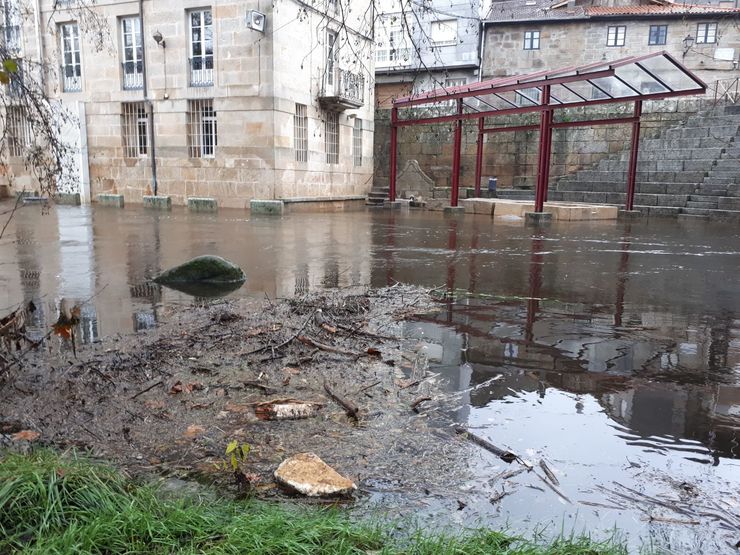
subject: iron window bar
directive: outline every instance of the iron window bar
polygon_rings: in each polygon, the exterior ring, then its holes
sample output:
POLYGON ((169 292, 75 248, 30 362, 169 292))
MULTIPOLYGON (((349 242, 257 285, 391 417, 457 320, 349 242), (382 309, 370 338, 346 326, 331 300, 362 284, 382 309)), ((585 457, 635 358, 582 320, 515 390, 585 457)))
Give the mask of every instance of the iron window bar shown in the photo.
POLYGON ((213 55, 207 55, 190 58, 188 59, 189 69, 189 85, 192 87, 206 87, 214 85, 213 76, 213 55))
POLYGON ((122 69, 122 85, 124 90, 136 90, 143 89, 143 65, 141 61, 132 62, 131 61, 121 63, 122 69))

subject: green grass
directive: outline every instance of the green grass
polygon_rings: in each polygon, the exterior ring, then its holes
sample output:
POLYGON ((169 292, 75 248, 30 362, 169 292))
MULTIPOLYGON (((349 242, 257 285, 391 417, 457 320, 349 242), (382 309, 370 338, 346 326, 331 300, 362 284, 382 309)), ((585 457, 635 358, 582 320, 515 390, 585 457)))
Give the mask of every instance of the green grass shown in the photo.
POLYGON ((613 542, 595 543, 586 538, 563 538, 547 545, 535 543, 494 531, 480 530, 461 536, 430 535, 418 532, 400 539, 391 538, 387 531, 393 524, 352 522, 342 511, 295 507, 258 501, 175 499, 150 486, 135 484, 110 468, 71 456, 61 456, 48 451, 39 451, 29 455, 8 454, 0 458, 0 553, 59 554, 91 553, 110 554, 237 554, 241 555, 348 554, 430 555, 435 554, 484 555, 613 555, 627 553, 624 547, 613 542))

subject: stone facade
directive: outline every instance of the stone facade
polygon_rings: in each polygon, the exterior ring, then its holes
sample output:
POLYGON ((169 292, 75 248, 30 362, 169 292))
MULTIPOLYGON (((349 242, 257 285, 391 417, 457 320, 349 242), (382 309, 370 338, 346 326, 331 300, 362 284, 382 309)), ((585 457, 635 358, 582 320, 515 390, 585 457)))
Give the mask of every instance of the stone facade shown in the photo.
POLYGON ((469 83, 478 80, 480 31, 479 12, 480 2, 476 0, 431 0, 420 3, 408 3, 397 0, 379 0, 376 5, 379 14, 375 36, 375 75, 377 104, 382 107, 389 107, 392 98, 423 90, 469 83))
MULTIPOLYGON (((348 13, 348 0, 318 2, 309 6, 296 0, 269 3, 259 0, 225 0, 210 4, 197 0, 164 3, 145 0, 143 33, 148 89, 153 119, 159 195, 171 195, 173 204, 186 205, 188 197, 210 197, 223 207, 248 208, 251 199, 279 199, 297 197, 343 197, 364 195, 371 186, 373 127, 371 12, 354 0, 348 13), (200 87, 190 85, 195 76, 202 77, 188 62, 193 53, 192 11, 207 10, 211 21, 213 68, 200 87), (354 76, 361 102, 348 105, 339 104, 326 86, 328 73, 337 78, 341 69, 354 76), (194 122, 193 106, 211 106, 215 117, 212 148, 193 149, 194 141, 206 141, 206 127, 194 122), (295 117, 298 104, 305 106, 305 156, 297 155, 295 117), (246 22, 252 9, 265 15, 264 33, 252 28, 246 22), (327 117, 336 125, 338 143, 327 140, 327 117), (333 73, 328 72, 329 40, 333 41, 333 73), (339 147, 335 157, 326 152, 339 147)), ((75 7, 53 9, 51 0, 42 0, 40 21, 50 23, 41 32, 43 58, 55 68, 61 61, 59 30, 64 22, 79 23, 81 48, 80 92, 63 92, 58 74, 47 82, 49 95, 68 105, 83 104, 88 152, 90 192, 93 199, 100 193, 122 194, 127 202, 139 203, 153 192, 150 143, 145 154, 134 156, 126 145, 125 104, 144 101, 142 88, 127 90, 124 86, 123 19, 138 15, 138 2, 119 0, 97 4, 94 9, 108 29, 101 49, 94 48, 94 38, 85 34, 90 25, 75 7)))
MULTIPOLYGON (((670 16, 649 12, 645 15, 588 16, 567 18, 567 12, 562 13, 567 19, 533 19, 526 21, 505 21, 502 16, 484 22, 485 34, 481 68, 483 78, 523 74, 546 69, 552 69, 665 51, 669 52, 710 86, 714 81, 739 78, 738 61, 740 57, 740 33, 738 26, 740 10, 720 14, 670 16), (698 25, 717 23, 716 42, 706 43, 697 42, 698 25), (625 27, 623 46, 607 46, 609 27, 625 27), (650 26, 666 26, 665 44, 649 45, 650 26), (539 48, 525 49, 525 32, 539 32, 539 48), (684 42, 687 36, 694 38, 692 43, 684 42), (730 59, 717 59, 728 55, 730 59)), ((597 6, 605 3, 597 1, 578 2, 578 6, 597 6)), ((494 2, 491 14, 496 14, 496 2, 494 2)), ((627 3, 639 5, 639 1, 627 3)))

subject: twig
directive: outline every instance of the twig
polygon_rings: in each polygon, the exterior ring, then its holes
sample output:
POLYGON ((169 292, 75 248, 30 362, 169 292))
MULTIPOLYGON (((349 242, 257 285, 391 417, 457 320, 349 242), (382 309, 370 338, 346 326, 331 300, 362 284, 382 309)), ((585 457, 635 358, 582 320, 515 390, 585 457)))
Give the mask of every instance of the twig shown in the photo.
POLYGON ((130 398, 132 400, 149 391, 155 387, 162 384, 164 382, 161 380, 159 380, 142 390, 137 393, 130 398))
POLYGON ((454 426, 454 431, 458 434, 464 435, 468 439, 479 446, 489 451, 506 462, 510 463, 518 459, 517 455, 510 451, 507 451, 494 445, 487 440, 458 425, 454 426))
POLYGON ((432 401, 432 397, 424 396, 417 399, 411 404, 411 409, 416 413, 420 412, 419 411, 419 405, 426 401, 432 401))
POLYGON ((325 381, 324 388, 328 395, 333 400, 338 404, 343 407, 347 415, 355 420, 358 420, 359 407, 350 401, 344 399, 338 396, 335 392, 330 389, 329 385, 325 381))
POLYGON ((545 474, 556 487, 560 485, 559 481, 555 475, 552 471, 547 465, 544 459, 541 459, 539 463, 540 467, 541 467, 545 474))
POLYGON ((543 483, 560 497, 568 503, 572 504, 572 501, 554 485, 550 483, 547 479, 535 471, 533 472, 543 483))
POLYGON ((357 390, 355 394, 358 394, 370 389, 378 385, 383 382, 380 380, 377 381, 372 383, 357 390))
POLYGON ((314 317, 314 313, 311 313, 306 319, 296 333, 288 339, 282 343, 276 346, 268 345, 262 347, 246 353, 245 352, 244 356, 248 356, 254 354, 270 349, 276 350, 281 348, 287 345, 297 338, 304 329, 308 324, 314 317))
POLYGON ((362 353, 354 351, 350 351, 324 344, 321 343, 308 336, 299 336, 298 340, 307 345, 312 346, 321 350, 354 357, 360 357, 365 356, 365 353, 362 353))

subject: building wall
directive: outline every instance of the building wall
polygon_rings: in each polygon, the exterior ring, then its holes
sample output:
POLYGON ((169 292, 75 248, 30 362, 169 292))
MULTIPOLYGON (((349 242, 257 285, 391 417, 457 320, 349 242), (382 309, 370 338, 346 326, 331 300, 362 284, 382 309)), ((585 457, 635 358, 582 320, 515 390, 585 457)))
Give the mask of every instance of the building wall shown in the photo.
POLYGON ((538 22, 515 24, 491 23, 486 29, 481 71, 484 78, 527 73, 544 69, 553 69, 605 60, 611 60, 665 50, 675 56, 707 83, 720 79, 740 77, 736 62, 728 61, 717 61, 713 59, 716 48, 735 48, 735 61, 740 55, 740 34, 737 17, 719 17, 674 19, 651 18, 626 20, 614 18, 584 21, 538 22), (684 57, 683 39, 688 35, 696 36, 697 23, 718 22, 718 44, 694 44, 684 57), (608 26, 626 26, 625 45, 621 47, 606 46, 608 26), (649 29, 651 25, 667 25, 667 37, 665 45, 648 46, 649 29), (536 50, 524 50, 524 31, 540 31, 540 48, 536 50))
MULTIPOLYGON (((299 15, 300 3, 289 0, 273 5, 263 0, 218 0, 210 4, 197 0, 162 2, 144 1, 144 37, 150 99, 153 107, 159 195, 170 195, 174 204, 183 204, 189 196, 216 197, 220 206, 245 208, 253 198, 322 197, 363 194, 369 189, 372 170, 373 96, 369 83, 373 71, 369 40, 362 38, 370 24, 358 16, 348 16, 343 27, 338 12, 326 16, 328 1, 299 15), (361 67, 349 68, 365 73, 365 99, 363 107, 340 114, 340 164, 326 164, 324 133, 325 110, 319 105, 320 86, 326 64, 325 40, 327 24, 340 29, 337 65, 343 68, 350 56, 341 57, 350 44, 365 58, 361 67), (214 55, 213 86, 189 87, 188 51, 189 43, 188 9, 210 7, 213 15, 214 55), (211 99, 217 116, 218 140, 214 158, 190 158, 187 133, 188 100, 211 99), (308 106, 308 163, 295 162, 293 117, 296 102, 308 106), (363 120, 363 165, 354 167, 352 155, 352 127, 355 117, 363 120), (247 28, 246 14, 251 9, 267 14, 265 34, 247 28), (163 37, 167 48, 161 47, 151 38, 157 30, 163 37)), ((94 47, 94 36, 85 35, 83 30, 91 27, 76 10, 57 9, 53 14, 48 0, 41 20, 52 22, 44 38, 46 59, 56 67, 61 59, 56 25, 66 21, 79 20, 82 42, 82 92, 75 93, 60 92, 58 75, 48 81, 49 94, 67 104, 80 101, 86 104, 91 190, 93 198, 99 193, 123 193, 126 202, 140 202, 143 195, 152 194, 151 165, 149 157, 126 158, 122 133, 122 102, 143 101, 143 90, 122 90, 120 17, 138 14, 137 1, 118 1, 98 5, 94 10, 111 31, 99 52, 94 47)), ((353 1, 352 12, 363 14, 367 11, 353 1)))
POLYGON ((377 4, 378 13, 376 35, 376 82, 378 86, 401 83, 411 83, 415 91, 427 90, 445 85, 450 80, 465 79, 465 83, 478 80, 480 29, 479 14, 480 2, 468 0, 433 0, 420 4, 400 2, 396 0, 380 0, 377 4), (456 20, 457 32, 455 40, 448 43, 440 44, 434 42, 432 27, 435 22, 456 20), (389 28, 401 27, 401 41, 393 45, 398 53, 395 59, 382 55, 383 50, 389 47, 389 28))

